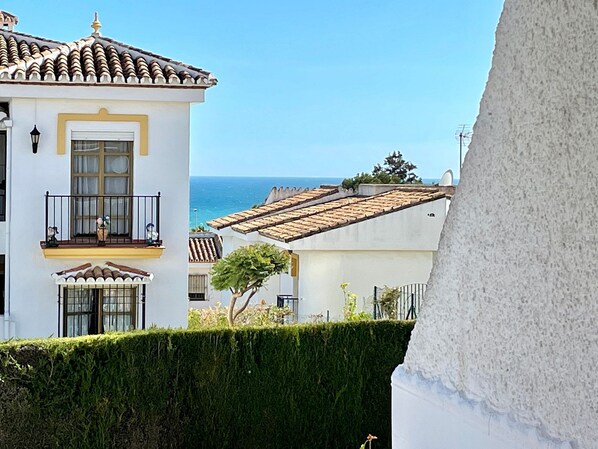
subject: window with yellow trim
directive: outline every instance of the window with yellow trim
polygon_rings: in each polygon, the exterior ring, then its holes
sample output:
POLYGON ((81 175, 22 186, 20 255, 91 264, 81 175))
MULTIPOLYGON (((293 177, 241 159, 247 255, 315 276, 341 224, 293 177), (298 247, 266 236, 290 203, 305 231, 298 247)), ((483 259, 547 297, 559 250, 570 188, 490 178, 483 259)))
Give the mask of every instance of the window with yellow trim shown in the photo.
POLYGON ((131 209, 132 205, 131 201, 133 177, 133 142, 125 141, 72 140, 71 177, 71 192, 73 196, 72 227, 74 236, 95 234, 98 218, 109 217, 109 234, 115 236, 127 236, 131 234, 131 209))

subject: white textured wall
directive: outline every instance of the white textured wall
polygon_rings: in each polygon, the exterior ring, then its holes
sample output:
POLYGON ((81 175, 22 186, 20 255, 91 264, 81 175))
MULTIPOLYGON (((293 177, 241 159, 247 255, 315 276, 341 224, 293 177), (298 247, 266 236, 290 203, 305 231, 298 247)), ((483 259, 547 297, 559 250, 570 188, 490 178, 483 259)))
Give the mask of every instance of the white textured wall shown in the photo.
MULTIPOLYGON (((460 182, 445 226, 425 302, 408 351, 404 367, 406 372, 440 380, 445 386, 460 392, 462 396, 482 401, 492 411, 504 412, 519 422, 542 428, 545 434, 574 443, 573 447, 598 448, 598 335, 596 321, 598 314, 598 154, 598 3, 594 0, 507 0, 499 27, 492 68, 460 182)), ((465 447, 447 443, 446 447, 465 447)))
POLYGON ((289 243, 288 248, 294 251, 307 250, 373 250, 436 251, 445 219, 448 200, 440 199, 366 220, 358 223, 324 232, 289 243))
MULTIPOLYGON (((49 275, 54 272, 87 262, 102 263, 107 259, 45 259, 38 243, 45 238, 44 194, 47 190, 54 194, 70 194, 70 154, 56 155, 56 130, 58 113, 97 113, 101 106, 115 114, 147 114, 149 118, 149 156, 140 156, 137 150, 134 156, 134 195, 153 195, 161 191, 161 236, 166 248, 161 259, 133 260, 117 259, 112 261, 154 272, 154 280, 147 288, 147 325, 169 326, 174 327, 187 326, 188 217, 189 103, 148 102, 92 101, 57 99, 36 100, 28 99, 14 99, 11 104, 12 138, 8 143, 11 154, 10 185, 11 201, 8 218, 8 256, 11 317, 17 337, 46 337, 57 332, 57 288, 49 275), (29 132, 35 121, 42 134, 38 154, 32 154, 29 132)), ((83 91, 94 91, 91 87, 83 91)))
POLYGON ((387 285, 391 287, 414 283, 426 283, 432 266, 433 252, 429 251, 299 251, 299 258, 299 312, 301 321, 309 321, 311 315, 322 314, 325 319, 328 311, 332 320, 343 320, 344 296, 339 284, 349 282, 348 290, 358 295, 358 309, 373 313, 373 286, 383 287, 387 285))

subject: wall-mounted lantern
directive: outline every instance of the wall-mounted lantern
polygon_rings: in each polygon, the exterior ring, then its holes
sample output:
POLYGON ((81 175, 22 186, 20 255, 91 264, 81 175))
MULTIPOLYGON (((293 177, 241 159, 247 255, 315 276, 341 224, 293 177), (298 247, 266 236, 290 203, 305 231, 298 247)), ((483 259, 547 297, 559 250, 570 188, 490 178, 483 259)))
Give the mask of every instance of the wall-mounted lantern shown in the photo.
POLYGON ((33 153, 35 154, 37 153, 38 145, 40 138, 40 132, 37 128, 35 124, 33 129, 30 133, 33 153))

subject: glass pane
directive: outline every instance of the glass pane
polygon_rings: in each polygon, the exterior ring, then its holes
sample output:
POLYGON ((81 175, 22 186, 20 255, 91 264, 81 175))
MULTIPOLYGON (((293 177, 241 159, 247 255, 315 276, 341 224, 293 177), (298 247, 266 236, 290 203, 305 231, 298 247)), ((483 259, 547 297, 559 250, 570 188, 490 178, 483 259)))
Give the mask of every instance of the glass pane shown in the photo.
POLYGON ((114 195, 118 194, 127 195, 129 194, 129 177, 116 177, 113 176, 104 178, 104 195, 114 195))
POLYGON ((104 172, 110 174, 125 174, 129 173, 129 156, 105 156, 104 161, 104 172))
POLYGON ((104 199, 104 211, 105 215, 109 215, 113 219, 127 217, 129 213, 130 205, 130 198, 126 197, 108 197, 104 199))
POLYGON ((94 222, 98 214, 98 201, 97 197, 77 197, 73 199, 75 215, 78 216, 94 216, 94 222))
POLYGON ((80 336, 89 335, 90 323, 92 318, 91 315, 76 315, 72 316, 67 316, 67 336, 72 337, 80 336))
POLYGON ((74 187, 73 192, 74 194, 91 195, 95 195, 99 194, 99 178, 94 176, 84 176, 86 177, 78 176, 74 176, 74 187))
POLYGON ((103 322, 104 328, 104 332, 111 331, 119 331, 119 332, 132 330, 134 327, 132 323, 132 317, 129 315, 104 315, 103 322))
POLYGON ((78 153, 81 152, 98 152, 100 147, 98 141, 73 141, 73 150, 78 153))
POLYGON ((95 318, 95 299, 94 292, 97 290, 89 289, 67 287, 65 290, 66 312, 66 336, 78 336, 91 334, 97 332, 92 325, 95 318))
POLYGON ((128 287, 120 287, 107 289, 109 288, 104 289, 104 306, 103 310, 108 311, 127 312, 131 311, 132 299, 132 288, 128 287))
POLYGON ((104 331, 126 331, 134 328, 133 305, 134 298, 133 294, 135 290, 133 287, 119 287, 115 288, 104 288, 102 310, 104 315, 103 319, 104 331))
POLYGON ((104 151, 111 153, 128 153, 132 142, 122 141, 105 141, 104 144, 104 151))
POLYGON ((111 218, 110 233, 114 236, 128 236, 130 232, 129 231, 129 221, 125 219, 117 219, 111 218))
POLYGON ((74 156, 74 173, 94 173, 94 174, 99 172, 99 160, 98 156, 74 156))

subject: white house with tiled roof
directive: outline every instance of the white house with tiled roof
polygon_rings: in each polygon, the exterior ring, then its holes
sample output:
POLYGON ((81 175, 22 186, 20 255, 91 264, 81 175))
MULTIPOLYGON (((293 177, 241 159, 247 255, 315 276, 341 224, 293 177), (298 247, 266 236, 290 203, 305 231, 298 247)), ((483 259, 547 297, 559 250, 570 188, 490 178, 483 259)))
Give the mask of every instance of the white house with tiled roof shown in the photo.
POLYGON ((93 34, 72 42, 60 42, 15 31, 16 16, 0 12, 0 286, 2 290, 0 338, 25 337, 71 336, 152 326, 186 327, 188 300, 188 185, 190 104, 203 102, 206 89, 215 85, 217 80, 207 71, 101 36, 98 17, 92 22, 93 34), (126 273, 144 273, 140 278, 126 273))
POLYGON ((270 243, 291 253, 292 265, 289 273, 273 278, 257 297, 271 303, 278 302, 298 306, 298 320, 303 321, 317 315, 334 320, 341 318, 344 298, 339 284, 347 282, 350 290, 358 295, 361 307, 368 311, 372 310, 371 299, 375 287, 423 284, 427 282, 445 218, 454 190, 454 186, 392 185, 361 185, 357 192, 347 191, 333 185, 301 192, 265 205, 214 220, 208 223, 223 239, 224 256, 238 247, 256 242, 270 243), (288 302, 289 298, 296 298, 292 304, 288 302))
POLYGON ((189 308, 201 308, 215 306, 220 300, 220 292, 216 291, 211 287, 210 280, 210 272, 213 266, 222 256, 222 240, 220 236, 210 232, 203 232, 199 233, 194 233, 189 235, 189 282, 188 286, 189 308))

